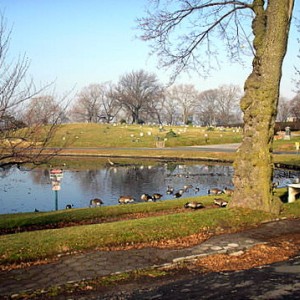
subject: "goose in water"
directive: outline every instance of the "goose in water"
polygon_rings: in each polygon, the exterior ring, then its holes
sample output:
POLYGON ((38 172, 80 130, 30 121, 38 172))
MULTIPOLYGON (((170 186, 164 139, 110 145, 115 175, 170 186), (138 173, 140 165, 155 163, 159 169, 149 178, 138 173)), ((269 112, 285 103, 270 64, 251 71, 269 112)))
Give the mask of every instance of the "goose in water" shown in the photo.
POLYGON ((185 192, 181 189, 179 191, 174 194, 175 199, 176 198, 180 198, 183 194, 185 192))
POLYGON ((188 190, 190 189, 194 186, 190 185, 184 185, 183 190, 186 192, 190 191, 188 190))
POLYGON ((174 188, 170 186, 168 186, 167 189, 166 193, 169 194, 169 195, 174 193, 174 188))
POLYGON ((155 201, 159 200, 164 196, 162 194, 158 193, 154 193, 152 196, 152 197, 154 200, 155 201))
POLYGON ((197 193, 201 190, 200 189, 199 187, 195 187, 194 190, 195 193, 197 193))

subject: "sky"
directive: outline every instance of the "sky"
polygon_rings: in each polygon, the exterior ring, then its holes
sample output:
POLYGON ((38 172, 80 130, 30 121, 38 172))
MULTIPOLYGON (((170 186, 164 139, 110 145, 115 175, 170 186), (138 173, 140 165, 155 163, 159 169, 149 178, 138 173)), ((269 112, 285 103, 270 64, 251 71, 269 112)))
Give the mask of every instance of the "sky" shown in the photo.
MULTIPOLYGON (((12 28, 10 48, 10 56, 17 58, 24 53, 30 61, 30 67, 28 73, 34 80, 37 86, 46 84, 55 81, 55 91, 59 94, 64 94, 71 91, 76 93, 88 85, 110 81, 117 83, 120 77, 124 74, 142 69, 151 73, 155 73, 162 83, 168 83, 170 74, 167 70, 159 68, 157 56, 150 56, 150 45, 137 38, 138 33, 136 19, 145 15, 148 0, 0 0, 0 10, 6 19, 8 26, 12 28)), ((251 59, 248 66, 223 64, 220 70, 212 73, 210 77, 205 79, 194 73, 181 75, 174 83, 193 84, 200 91, 219 87, 224 84, 233 84, 238 85, 242 88, 244 82, 251 70, 251 59)), ((297 61, 297 57, 299 45, 296 40, 298 33, 293 28, 289 41, 288 53, 285 59, 281 87, 281 96, 289 99, 295 96, 292 80, 294 76, 294 65, 297 61)), ((299 15, 299 4, 296 3, 295 12, 299 15)))

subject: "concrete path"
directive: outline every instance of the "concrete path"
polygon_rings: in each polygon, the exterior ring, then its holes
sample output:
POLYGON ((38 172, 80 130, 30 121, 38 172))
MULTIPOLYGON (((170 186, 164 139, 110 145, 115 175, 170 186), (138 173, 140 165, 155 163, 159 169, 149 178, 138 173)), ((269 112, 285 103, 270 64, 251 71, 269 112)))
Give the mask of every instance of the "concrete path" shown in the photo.
POLYGON ((191 299, 212 300, 286 300, 293 300, 300 299, 300 255, 286 261, 276 263, 262 267, 253 268, 248 270, 227 272, 222 272, 202 274, 194 274, 188 278, 179 279, 150 288, 141 288, 128 292, 122 291, 105 295, 95 294, 79 299, 84 300, 149 300, 187 300, 191 299))
POLYGON ((270 238, 287 234, 296 233, 300 233, 300 219, 293 220, 282 220, 266 223, 256 228, 238 233, 215 236, 201 244, 192 247, 181 249, 164 249, 148 248, 136 250, 118 251, 96 251, 83 254, 61 257, 58 261, 50 263, 46 265, 34 266, 23 269, 0 272, 0 298, 4 298, 18 294, 23 291, 32 291, 49 287, 103 276, 115 273, 128 271, 158 266, 171 265, 186 260, 191 260, 201 256, 205 256, 217 253, 230 253, 244 251, 255 244, 267 243, 270 238))

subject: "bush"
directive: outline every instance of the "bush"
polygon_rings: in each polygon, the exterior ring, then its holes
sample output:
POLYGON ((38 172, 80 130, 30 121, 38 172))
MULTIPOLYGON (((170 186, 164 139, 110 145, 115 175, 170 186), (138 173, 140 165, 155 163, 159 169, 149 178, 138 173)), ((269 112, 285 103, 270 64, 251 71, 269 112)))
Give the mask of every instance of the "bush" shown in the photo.
POLYGON ((167 134, 166 132, 166 138, 170 138, 177 137, 177 135, 171 128, 170 130, 167 134))
POLYGON ((214 131, 216 129, 214 127, 210 126, 208 127, 207 127, 206 131, 214 131))

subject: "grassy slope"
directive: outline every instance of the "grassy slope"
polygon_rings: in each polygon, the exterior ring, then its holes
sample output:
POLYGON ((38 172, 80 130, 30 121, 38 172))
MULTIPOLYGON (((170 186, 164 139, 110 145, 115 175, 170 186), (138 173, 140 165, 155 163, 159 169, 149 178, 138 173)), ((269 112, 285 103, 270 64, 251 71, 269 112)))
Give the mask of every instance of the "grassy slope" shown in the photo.
MULTIPOLYGON (((68 252, 88 250, 116 246, 121 246, 164 241, 177 238, 182 238, 193 234, 222 232, 224 230, 237 231, 249 226, 256 225, 264 221, 273 220, 274 216, 262 212, 245 210, 213 209, 170 213, 166 215, 143 218, 124 220, 106 223, 104 218, 129 216, 133 214, 160 211, 172 212, 172 209, 181 208, 187 200, 200 200, 206 205, 212 204, 212 198, 207 196, 189 199, 171 200, 154 203, 143 203, 131 205, 117 206, 86 209, 78 209, 45 213, 32 213, 1 216, 1 228, 34 225, 40 225, 70 220, 74 222, 92 218, 101 218, 103 223, 70 227, 52 230, 41 230, 0 236, 0 261, 1 265, 29 261, 34 261, 68 252)), ((281 217, 300 217, 300 201, 290 204, 285 204, 281 217)), ((284 194, 285 190, 281 189, 280 195, 284 194)))
MULTIPOLYGON (((105 124, 83 123, 77 123, 73 124, 63 124, 58 130, 51 146, 59 146, 63 145, 65 140, 69 141, 71 147, 77 147, 128 147, 132 148, 149 147, 156 147, 156 141, 166 139, 165 144, 166 147, 188 146, 215 144, 238 143, 242 140, 242 133, 241 129, 231 128, 216 128, 213 130, 209 130, 205 127, 181 126, 165 126, 162 128, 156 125, 151 126, 145 125, 119 125, 105 124), (168 134, 170 130, 176 133, 176 137, 170 137, 168 134)), ((294 133, 291 140, 285 140, 283 139, 274 141, 274 150, 289 151, 295 150, 295 142, 300 142, 300 135, 294 133)))
POLYGON ((237 143, 241 141, 241 134, 233 131, 232 129, 208 131, 204 128, 176 126, 166 126, 162 128, 158 126, 126 125, 94 124, 90 124, 86 123, 82 124, 72 124, 62 125, 60 129, 57 131, 56 136, 51 145, 52 146, 61 146, 64 140, 69 140, 72 147, 104 147, 108 148, 113 147, 131 147, 135 148, 146 147, 156 147, 156 141, 166 139, 165 143, 166 147, 186 146, 225 143, 237 143), (171 130, 176 133, 176 137, 168 137, 168 132, 171 130))

